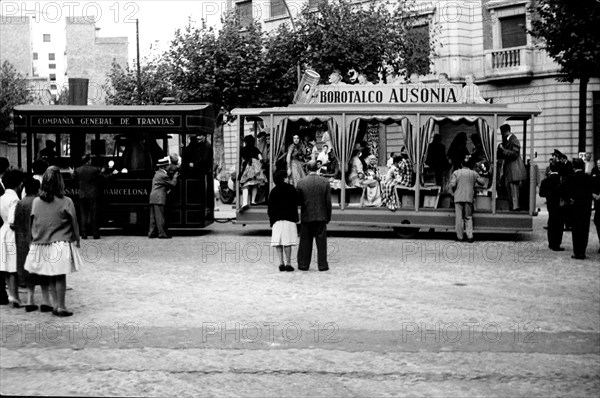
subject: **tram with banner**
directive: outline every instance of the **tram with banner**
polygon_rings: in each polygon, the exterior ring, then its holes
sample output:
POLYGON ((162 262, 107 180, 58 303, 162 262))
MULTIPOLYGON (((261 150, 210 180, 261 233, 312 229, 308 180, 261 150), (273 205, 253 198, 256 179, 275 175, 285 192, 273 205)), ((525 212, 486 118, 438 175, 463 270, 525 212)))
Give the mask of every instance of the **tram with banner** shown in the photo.
POLYGON ((215 111, 211 104, 194 105, 118 106, 16 106, 14 113, 14 122, 19 144, 17 164, 31 172, 33 161, 39 157, 44 144, 50 142, 54 147, 54 157, 48 161, 60 168, 63 173, 67 194, 78 205, 78 184, 71 177, 70 170, 80 166, 84 155, 90 155, 92 165, 105 169, 102 203, 100 213, 101 227, 131 228, 137 230, 148 228, 149 212, 149 198, 156 164, 159 159, 175 153, 180 156, 181 169, 177 185, 168 193, 166 211, 167 228, 203 228, 214 222, 214 203, 212 149, 205 165, 194 167, 186 167, 190 161, 183 156, 189 142, 195 140, 197 135, 205 135, 209 143, 216 127, 215 111), (25 156, 21 155, 23 135, 25 139, 25 156))
MULTIPOLYGON (((461 97, 462 87, 454 84, 354 85, 324 85, 313 87, 301 84, 297 98, 304 96, 307 103, 297 103, 286 107, 235 109, 232 114, 238 116, 238 129, 240 148, 246 135, 255 135, 262 130, 270 131, 269 167, 265 169, 268 179, 268 190, 273 188, 273 171, 286 167, 286 154, 294 136, 309 135, 308 141, 317 142, 317 151, 321 151, 324 136, 339 166, 338 179, 330 176, 333 210, 331 223, 344 225, 392 227, 400 236, 411 237, 421 230, 451 231, 456 229, 452 193, 448 186, 451 168, 445 171, 443 181, 436 179, 427 159, 429 145, 436 134, 447 152, 457 136, 464 132, 468 138, 465 144, 470 153, 477 147, 484 163, 486 186, 476 188, 474 227, 475 232, 493 232, 512 233, 532 230, 533 218, 536 214, 536 177, 532 160, 535 159, 535 118, 542 112, 536 104, 512 104, 462 103, 461 97), (347 181, 351 157, 358 143, 366 144, 369 156, 374 154, 381 176, 386 175, 389 154, 405 151, 414 168, 414 186, 395 186, 393 192, 400 207, 393 211, 384 206, 365 204, 366 187, 354 186, 347 181), (521 144, 522 158, 528 177, 520 183, 520 205, 518 210, 511 210, 508 194, 504 188, 503 162, 498 153, 498 145, 502 142, 499 127, 508 123, 521 144)), ((266 202, 247 206, 237 202, 236 222, 241 224, 268 223, 266 202)), ((240 199, 242 186, 238 183, 237 194, 240 199)), ((238 176, 242 163, 241 158, 238 163, 238 176)))

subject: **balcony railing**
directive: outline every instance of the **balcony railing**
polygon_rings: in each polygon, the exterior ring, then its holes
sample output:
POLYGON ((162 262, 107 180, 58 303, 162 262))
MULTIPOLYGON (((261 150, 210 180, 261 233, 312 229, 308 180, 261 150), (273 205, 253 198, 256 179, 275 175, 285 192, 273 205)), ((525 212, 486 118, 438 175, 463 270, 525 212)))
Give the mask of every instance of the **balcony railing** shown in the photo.
POLYGON ((485 51, 485 74, 486 78, 496 78, 501 79, 531 76, 533 73, 533 48, 528 46, 518 47, 505 49, 485 51))
POLYGON ((492 69, 504 68, 508 68, 521 66, 521 49, 507 49, 509 50, 493 51, 492 54, 492 69))

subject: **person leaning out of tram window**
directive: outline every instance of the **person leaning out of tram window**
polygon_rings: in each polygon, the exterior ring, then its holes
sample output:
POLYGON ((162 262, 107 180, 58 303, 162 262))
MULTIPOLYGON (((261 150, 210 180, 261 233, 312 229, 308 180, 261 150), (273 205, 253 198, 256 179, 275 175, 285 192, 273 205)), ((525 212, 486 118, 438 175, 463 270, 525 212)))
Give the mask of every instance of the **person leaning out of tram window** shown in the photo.
POLYGON ((565 251, 561 246, 563 234, 564 216, 564 202, 562 197, 561 180, 558 171, 558 165, 553 161, 549 167, 549 173, 541 183, 539 196, 546 198, 546 204, 549 216, 548 220, 547 231, 548 245, 551 250, 556 251, 565 251))
POLYGON ((585 252, 587 247, 591 214, 593 187, 592 177, 584 173, 584 161, 579 158, 574 158, 572 164, 573 164, 574 174, 568 178, 563 185, 563 191, 565 199, 571 206, 570 215, 572 220, 571 224, 573 248, 574 253, 571 258, 582 260, 586 258, 585 252))
POLYGON ((83 260, 79 251, 80 243, 79 228, 74 205, 71 199, 65 195, 65 189, 64 182, 58 167, 52 166, 44 173, 39 196, 33 200, 31 219, 31 231, 32 239, 30 249, 25 262, 25 270, 30 273, 49 277, 50 292, 54 303, 53 315, 61 317, 71 316, 73 313, 67 310, 65 304, 66 276, 79 270, 83 264, 83 260))
POLYGON ((473 205, 475 193, 475 185, 478 184, 482 186, 485 184, 485 180, 476 172, 472 170, 472 164, 469 154, 463 159, 462 168, 454 171, 451 176, 450 185, 454 195, 455 211, 455 225, 457 240, 462 242, 465 232, 468 241, 473 243, 473 205))
POLYGON ((249 192, 250 190, 251 203, 253 206, 257 204, 256 201, 258 187, 267 183, 267 179, 263 171, 261 162, 262 158, 262 154, 255 145, 255 138, 251 135, 244 136, 244 146, 241 150, 240 154, 242 161, 242 168, 240 180, 243 189, 242 193, 243 195, 242 208, 246 208, 248 205, 248 200, 249 192))
POLYGON ((291 255, 292 247, 298 244, 297 225, 295 224, 299 221, 297 204, 298 200, 298 195, 296 189, 291 185, 285 182, 286 174, 285 170, 278 170, 274 176, 274 180, 275 186, 269 195, 268 206, 268 214, 272 229, 271 246, 274 246, 278 254, 280 261, 279 271, 283 271, 291 272, 295 270, 291 265, 291 255))
POLYGON ((170 162, 168 156, 159 160, 156 166, 158 169, 155 173, 152 183, 152 188, 149 199, 150 209, 149 238, 169 239, 172 237, 166 233, 165 209, 168 192, 177 185, 178 171, 170 178, 166 170, 170 162))

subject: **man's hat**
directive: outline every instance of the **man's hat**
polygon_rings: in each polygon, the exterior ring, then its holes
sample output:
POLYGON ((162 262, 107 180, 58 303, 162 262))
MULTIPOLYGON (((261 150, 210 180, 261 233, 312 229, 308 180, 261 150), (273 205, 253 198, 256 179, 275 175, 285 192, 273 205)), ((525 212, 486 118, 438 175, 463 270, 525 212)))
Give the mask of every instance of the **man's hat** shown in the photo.
POLYGON ((169 157, 164 157, 157 162, 156 166, 159 167, 164 167, 169 165, 170 161, 169 157))
POLYGON ((560 159, 565 157, 565 155, 563 153, 556 149, 554 149, 553 154, 556 157, 560 159))

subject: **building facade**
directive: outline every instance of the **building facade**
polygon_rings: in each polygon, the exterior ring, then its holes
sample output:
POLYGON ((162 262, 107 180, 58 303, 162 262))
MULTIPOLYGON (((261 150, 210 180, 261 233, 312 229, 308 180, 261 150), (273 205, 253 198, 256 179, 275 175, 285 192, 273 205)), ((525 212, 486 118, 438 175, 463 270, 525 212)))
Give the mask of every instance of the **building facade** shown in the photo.
POLYGON ((65 18, 60 21, 52 21, 40 14, 34 17, 24 16, 0 16, 0 58, 2 62, 6 60, 15 66, 18 72, 30 79, 32 90, 39 94, 41 102, 51 104, 56 100, 61 91, 68 87, 68 78, 89 78, 88 104, 104 104, 105 98, 103 87, 106 83, 106 77, 111 68, 113 61, 125 68, 128 64, 128 37, 100 37, 94 21, 81 17, 75 18, 65 18))
MULTIPOLYGON (((542 114, 535 120, 537 163, 545 164, 555 148, 571 157, 578 156, 579 118, 579 82, 559 82, 560 68, 544 51, 536 47, 536 41, 526 32, 531 26, 531 14, 529 10, 535 0, 486 0, 480 1, 462 0, 458 1, 416 1, 413 13, 421 27, 429 28, 430 34, 435 35, 439 44, 432 59, 430 74, 421 77, 422 82, 436 82, 438 73, 446 72, 453 83, 464 83, 466 74, 473 73, 484 98, 495 104, 512 103, 536 103, 542 110, 542 114)), ((328 0, 289 0, 286 8, 283 0, 229 0, 229 10, 235 10, 242 19, 260 21, 266 31, 275 30, 280 23, 289 23, 288 7, 294 19, 306 4, 316 10, 319 4, 328 0)), ((590 79, 587 92, 586 152, 592 153, 595 159, 600 159, 600 79, 590 79)), ((513 130, 518 134, 522 129, 522 125, 514 123, 513 130)), ((355 1, 358 5, 371 3, 368 1, 355 1)))

